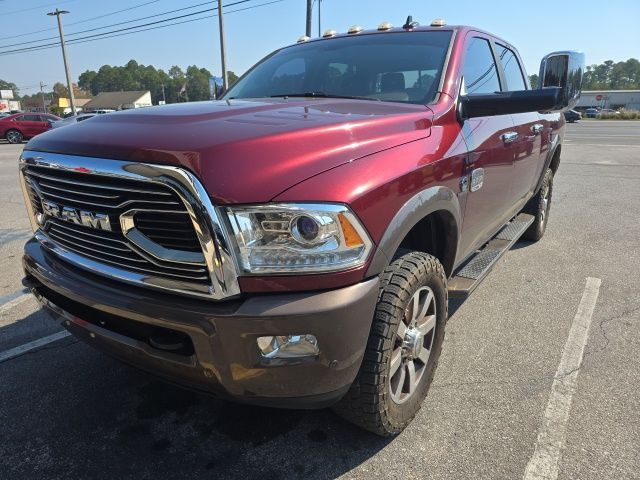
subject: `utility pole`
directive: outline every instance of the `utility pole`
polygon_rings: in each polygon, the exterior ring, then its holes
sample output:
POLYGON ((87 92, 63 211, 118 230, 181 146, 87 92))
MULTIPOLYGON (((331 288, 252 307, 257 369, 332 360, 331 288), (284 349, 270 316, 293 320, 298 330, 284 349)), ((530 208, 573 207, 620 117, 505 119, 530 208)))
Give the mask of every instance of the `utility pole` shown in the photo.
POLYGON ((162 95, 164 104, 166 104, 165 89, 164 83, 161 84, 162 90, 162 95))
POLYGON ((317 0, 318 4, 318 37, 322 37, 321 28, 321 1, 323 0, 317 0))
POLYGON ((226 92, 228 85, 228 77, 226 65, 226 56, 225 41, 224 28, 223 9, 222 0, 218 0, 218 7, 219 29, 220 38, 221 60, 222 69, 223 87, 226 92))
POLYGON ((313 0, 307 0, 306 21, 306 35, 307 37, 311 37, 312 33, 312 14, 313 0))
POLYGON ((64 39, 64 33, 60 15, 69 13, 70 12, 63 10, 56 9, 54 12, 47 13, 48 16, 56 16, 58 25, 64 64, 68 90, 69 92, 69 97, 73 116, 77 115, 77 114, 73 89, 70 70, 68 65, 65 42, 64 39))
POLYGON ((41 81, 40 82, 40 87, 41 97, 42 101, 43 113, 47 113, 47 111, 45 103, 44 92, 43 90, 46 85, 41 81))

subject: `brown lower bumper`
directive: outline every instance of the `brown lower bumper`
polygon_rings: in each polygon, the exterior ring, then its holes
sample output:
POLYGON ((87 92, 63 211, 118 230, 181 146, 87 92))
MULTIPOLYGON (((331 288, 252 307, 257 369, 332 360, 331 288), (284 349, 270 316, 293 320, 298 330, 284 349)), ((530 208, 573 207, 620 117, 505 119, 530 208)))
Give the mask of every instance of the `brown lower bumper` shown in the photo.
POLYGON ((306 408, 322 407, 337 401, 353 382, 363 357, 378 292, 378 278, 332 291, 270 295, 255 295, 242 299, 219 303, 163 294, 121 284, 71 266, 53 256, 34 240, 26 243, 23 261, 26 275, 25 282, 48 310, 72 333, 89 344, 123 361, 176 383, 246 402, 274 406, 306 408), (260 335, 314 334, 318 340, 320 354, 316 357, 271 363, 261 356, 255 341, 260 335), (159 336, 185 338, 178 348, 171 350, 157 347, 153 340, 159 336))

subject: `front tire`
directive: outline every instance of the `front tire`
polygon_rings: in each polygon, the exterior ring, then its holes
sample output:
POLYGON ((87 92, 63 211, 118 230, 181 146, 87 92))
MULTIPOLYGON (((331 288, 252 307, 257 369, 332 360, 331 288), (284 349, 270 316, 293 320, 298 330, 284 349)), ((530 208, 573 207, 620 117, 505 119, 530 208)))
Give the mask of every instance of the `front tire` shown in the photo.
POLYGON ((334 408, 337 413, 350 422, 379 435, 386 436, 400 433, 411 421, 420 409, 432 382, 441 352, 447 315, 448 301, 446 279, 443 267, 435 257, 422 252, 405 251, 382 273, 379 297, 369 338, 361 368, 348 393, 334 408))
POLYGON ((5 137, 8 142, 12 144, 21 144, 24 138, 21 132, 17 130, 13 129, 6 131, 5 137))
POLYGON ((553 172, 549 167, 546 171, 542 184, 537 194, 532 198, 529 201, 522 211, 535 217, 534 221, 521 237, 526 240, 535 241, 540 240, 544 235, 548 221, 552 196, 553 184, 553 172))

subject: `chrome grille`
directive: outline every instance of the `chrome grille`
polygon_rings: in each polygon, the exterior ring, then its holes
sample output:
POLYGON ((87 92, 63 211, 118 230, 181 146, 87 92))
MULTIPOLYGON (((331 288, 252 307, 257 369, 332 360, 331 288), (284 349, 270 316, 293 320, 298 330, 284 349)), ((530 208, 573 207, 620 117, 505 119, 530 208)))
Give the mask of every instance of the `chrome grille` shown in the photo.
POLYGON ((198 264, 162 260, 141 249, 126 238, 121 228, 119 218, 125 212, 135 210, 135 226, 152 241, 168 249, 202 253, 202 249, 185 204, 174 190, 165 185, 152 182, 119 178, 87 172, 63 170, 49 167, 29 165, 22 169, 29 199, 35 212, 43 213, 42 200, 47 200, 64 206, 108 215, 112 231, 97 229, 55 218, 48 219, 42 229, 49 239, 64 249, 98 263, 138 274, 146 278, 148 284, 166 286, 176 281, 180 288, 208 294, 211 279, 204 260, 198 264))

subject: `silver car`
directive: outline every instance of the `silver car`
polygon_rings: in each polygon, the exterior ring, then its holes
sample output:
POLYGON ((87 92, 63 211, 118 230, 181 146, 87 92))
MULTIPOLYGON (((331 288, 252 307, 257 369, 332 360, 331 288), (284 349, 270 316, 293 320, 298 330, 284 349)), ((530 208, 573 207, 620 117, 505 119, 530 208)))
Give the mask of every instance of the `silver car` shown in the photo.
POLYGON ((92 113, 90 114, 80 114, 75 116, 71 116, 59 121, 51 122, 53 128, 57 128, 75 124, 76 123, 90 119, 96 115, 92 113))

